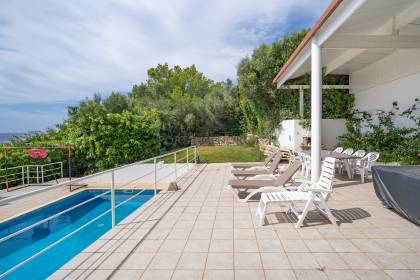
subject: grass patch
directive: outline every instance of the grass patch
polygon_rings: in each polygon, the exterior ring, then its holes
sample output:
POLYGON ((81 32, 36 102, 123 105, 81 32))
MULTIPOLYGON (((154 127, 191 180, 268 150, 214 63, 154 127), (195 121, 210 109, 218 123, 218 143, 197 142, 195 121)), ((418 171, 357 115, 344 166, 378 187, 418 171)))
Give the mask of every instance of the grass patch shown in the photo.
POLYGON ((213 163, 236 162, 254 162, 263 161, 265 157, 263 153, 260 151, 258 146, 254 145, 239 145, 235 146, 201 146, 197 147, 197 154, 201 163, 213 163))

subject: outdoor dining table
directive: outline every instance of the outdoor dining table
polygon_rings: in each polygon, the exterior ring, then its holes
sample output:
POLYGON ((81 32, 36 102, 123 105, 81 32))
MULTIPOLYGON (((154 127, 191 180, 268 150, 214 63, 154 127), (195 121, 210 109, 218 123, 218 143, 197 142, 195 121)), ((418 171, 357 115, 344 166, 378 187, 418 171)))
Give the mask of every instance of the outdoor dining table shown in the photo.
MULTIPOLYGON (((331 157, 340 160, 342 160, 347 173, 349 179, 352 179, 353 177, 353 173, 351 169, 350 160, 359 159, 361 158, 359 157, 335 152, 327 150, 321 150, 321 159, 325 159, 327 157, 331 157)), ((310 155, 310 151, 303 151, 306 153, 310 155)))

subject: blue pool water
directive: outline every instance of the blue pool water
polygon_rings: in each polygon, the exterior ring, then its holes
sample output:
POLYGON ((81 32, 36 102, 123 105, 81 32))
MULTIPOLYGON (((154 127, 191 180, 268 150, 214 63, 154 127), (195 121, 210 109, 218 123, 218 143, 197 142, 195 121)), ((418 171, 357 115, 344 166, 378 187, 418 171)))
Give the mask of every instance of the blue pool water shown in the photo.
MULTIPOLYGON (((90 202, 51 220, 0 244, 0 275, 19 263, 101 214, 110 209, 110 193, 90 202)), ((101 218, 51 249, 8 275, 5 279, 44 279, 50 275, 92 243, 111 228, 111 212, 101 218)), ((86 190, 26 214, 4 223, 0 224, 0 238, 8 235, 89 199, 104 192, 104 190, 86 190)), ((116 209, 116 222, 119 222, 147 201, 153 196, 153 191, 146 190, 141 194, 116 209)), ((115 191, 117 204, 136 194, 139 191, 115 191)))

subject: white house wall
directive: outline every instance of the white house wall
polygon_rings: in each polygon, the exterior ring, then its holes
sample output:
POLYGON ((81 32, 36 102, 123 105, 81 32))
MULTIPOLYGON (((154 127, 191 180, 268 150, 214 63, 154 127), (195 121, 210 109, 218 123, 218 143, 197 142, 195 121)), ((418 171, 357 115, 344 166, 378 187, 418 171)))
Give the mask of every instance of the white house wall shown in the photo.
MULTIPOLYGON (((303 128, 300 124, 300 120, 284 120, 279 127, 275 131, 275 141, 278 143, 275 143, 285 148, 290 148, 296 151, 300 151, 301 149, 300 145, 303 143, 303 136, 310 136, 310 130, 303 128)), ((346 130, 345 121, 344 119, 323 119, 321 125, 321 144, 328 149, 332 149, 337 146, 339 141, 338 137, 344 134, 346 130)))
MULTIPOLYGON (((362 111, 373 111, 377 109, 388 110, 392 108, 392 102, 397 101, 401 111, 404 110, 413 104, 415 98, 420 98, 420 50, 398 50, 386 57, 361 69, 350 74, 350 92, 355 95, 355 107, 362 111)), ((397 118, 396 123, 400 126, 412 126, 413 122, 403 118, 397 118)))

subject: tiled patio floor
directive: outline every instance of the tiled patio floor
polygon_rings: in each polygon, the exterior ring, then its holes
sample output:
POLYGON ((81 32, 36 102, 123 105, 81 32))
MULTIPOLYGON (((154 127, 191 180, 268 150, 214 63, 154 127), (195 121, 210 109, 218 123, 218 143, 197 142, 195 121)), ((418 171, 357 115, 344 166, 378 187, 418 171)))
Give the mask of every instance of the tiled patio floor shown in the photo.
POLYGON ((232 194, 225 188, 230 175, 229 165, 225 164, 200 165, 196 172, 180 180, 182 191, 158 194, 158 198, 149 202, 143 211, 137 211, 119 226, 108 233, 67 264, 51 277, 55 279, 212 279, 420 279, 420 228, 381 206, 374 193, 371 183, 361 184, 337 179, 333 195, 329 203, 335 215, 341 222, 339 227, 334 227, 316 212, 311 212, 309 223, 299 230, 294 228, 295 217, 284 214, 269 214, 266 225, 258 227, 255 215, 256 202, 240 203, 234 200, 232 194))

